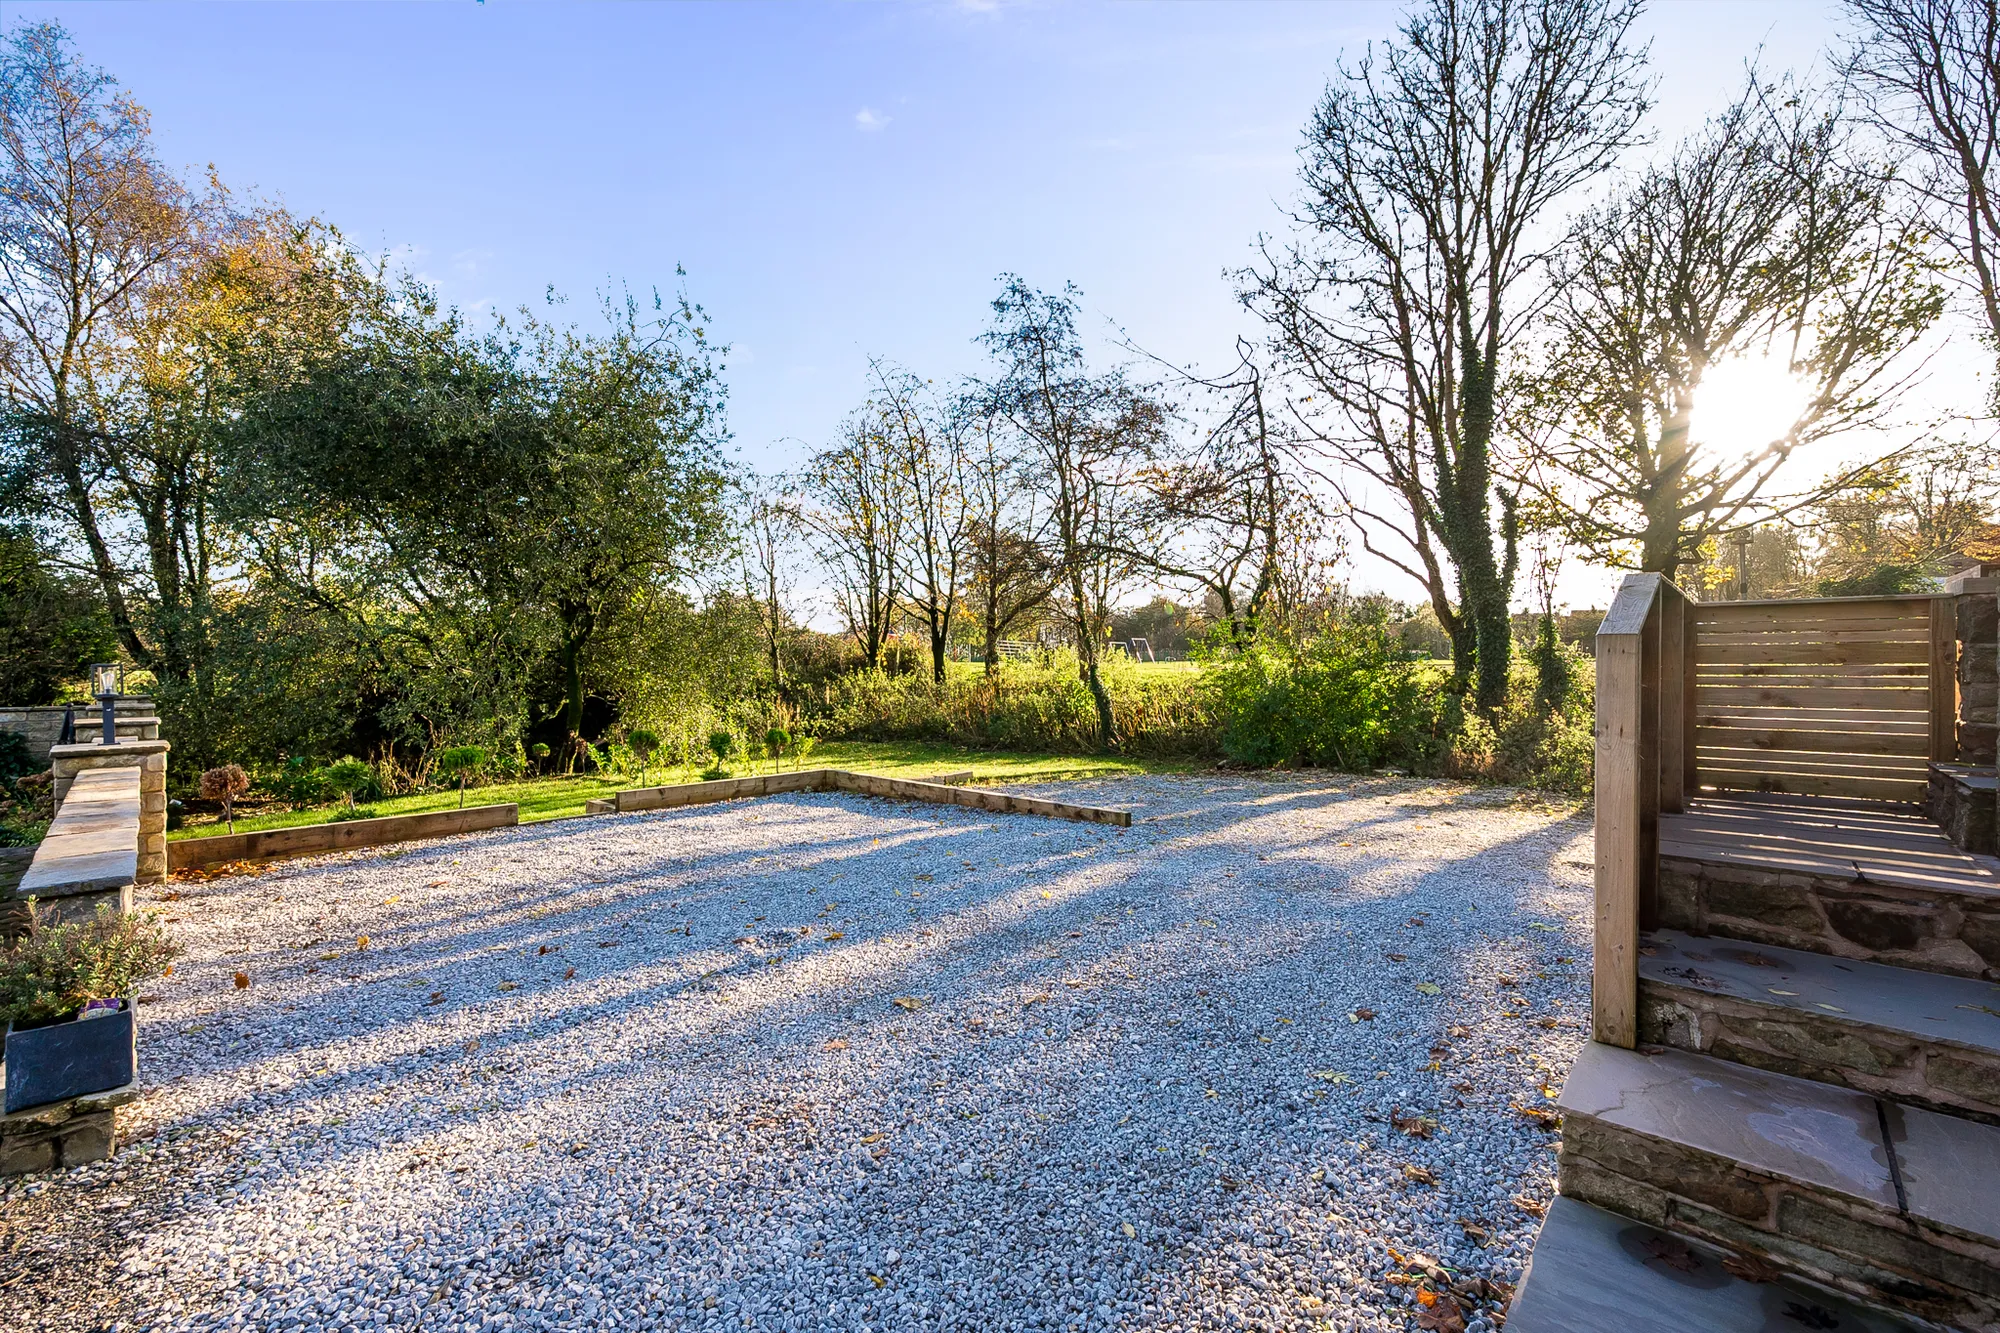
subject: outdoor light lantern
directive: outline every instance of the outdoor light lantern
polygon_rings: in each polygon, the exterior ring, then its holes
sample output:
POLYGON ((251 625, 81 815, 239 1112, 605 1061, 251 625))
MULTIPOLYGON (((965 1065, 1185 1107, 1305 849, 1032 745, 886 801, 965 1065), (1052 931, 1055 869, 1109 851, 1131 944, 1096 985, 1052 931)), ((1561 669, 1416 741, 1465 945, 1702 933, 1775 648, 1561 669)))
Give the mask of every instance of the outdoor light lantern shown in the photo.
POLYGON ((121 691, 122 669, 117 663, 95 664, 91 669, 92 692, 102 703, 102 744, 109 745, 116 744, 115 719, 115 700, 121 691))

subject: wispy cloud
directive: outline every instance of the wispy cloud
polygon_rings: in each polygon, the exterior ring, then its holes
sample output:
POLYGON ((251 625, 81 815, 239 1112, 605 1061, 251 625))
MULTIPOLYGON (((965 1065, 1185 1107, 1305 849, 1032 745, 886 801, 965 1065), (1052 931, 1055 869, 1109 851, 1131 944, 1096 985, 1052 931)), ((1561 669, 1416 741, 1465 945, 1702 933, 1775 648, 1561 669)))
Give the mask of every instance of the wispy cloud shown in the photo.
POLYGON ((892 118, 886 114, 864 107, 855 114, 854 120, 857 127, 864 132, 877 132, 885 128, 890 122, 892 118))

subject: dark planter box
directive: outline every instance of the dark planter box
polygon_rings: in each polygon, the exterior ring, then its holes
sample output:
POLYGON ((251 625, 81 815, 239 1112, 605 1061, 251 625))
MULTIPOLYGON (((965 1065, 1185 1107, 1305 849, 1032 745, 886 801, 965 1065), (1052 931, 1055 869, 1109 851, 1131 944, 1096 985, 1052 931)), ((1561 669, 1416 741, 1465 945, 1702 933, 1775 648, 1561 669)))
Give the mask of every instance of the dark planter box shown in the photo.
POLYGON ((4 1111, 9 1114, 23 1109, 124 1086, 136 1077, 136 1032, 133 1005, 127 998, 116 1013, 85 1020, 70 1019, 25 1028, 9 1024, 4 1051, 6 1074, 4 1111))

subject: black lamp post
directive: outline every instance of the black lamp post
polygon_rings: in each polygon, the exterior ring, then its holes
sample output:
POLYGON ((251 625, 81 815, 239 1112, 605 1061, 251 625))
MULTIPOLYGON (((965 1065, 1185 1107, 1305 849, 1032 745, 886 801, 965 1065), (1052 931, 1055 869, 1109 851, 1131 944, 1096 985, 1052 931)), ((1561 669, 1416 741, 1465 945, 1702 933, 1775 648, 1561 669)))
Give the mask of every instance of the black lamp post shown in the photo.
POLYGON ((106 745, 116 744, 115 715, 115 701, 121 689, 122 669, 117 663, 93 665, 91 670, 92 680, 92 692, 102 703, 102 743, 106 745))

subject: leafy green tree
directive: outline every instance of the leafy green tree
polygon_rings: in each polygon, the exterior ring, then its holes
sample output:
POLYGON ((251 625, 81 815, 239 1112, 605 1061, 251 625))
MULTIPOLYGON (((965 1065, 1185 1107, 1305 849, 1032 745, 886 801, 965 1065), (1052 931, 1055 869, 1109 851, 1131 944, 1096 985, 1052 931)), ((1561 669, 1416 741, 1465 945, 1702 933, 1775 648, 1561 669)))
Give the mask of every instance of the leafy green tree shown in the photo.
POLYGON ((57 701, 65 684, 83 676, 92 662, 106 661, 117 652, 117 640, 96 590, 85 580, 52 570, 41 547, 25 530, 0 527, 0 699, 11 704, 45 704, 57 701))

